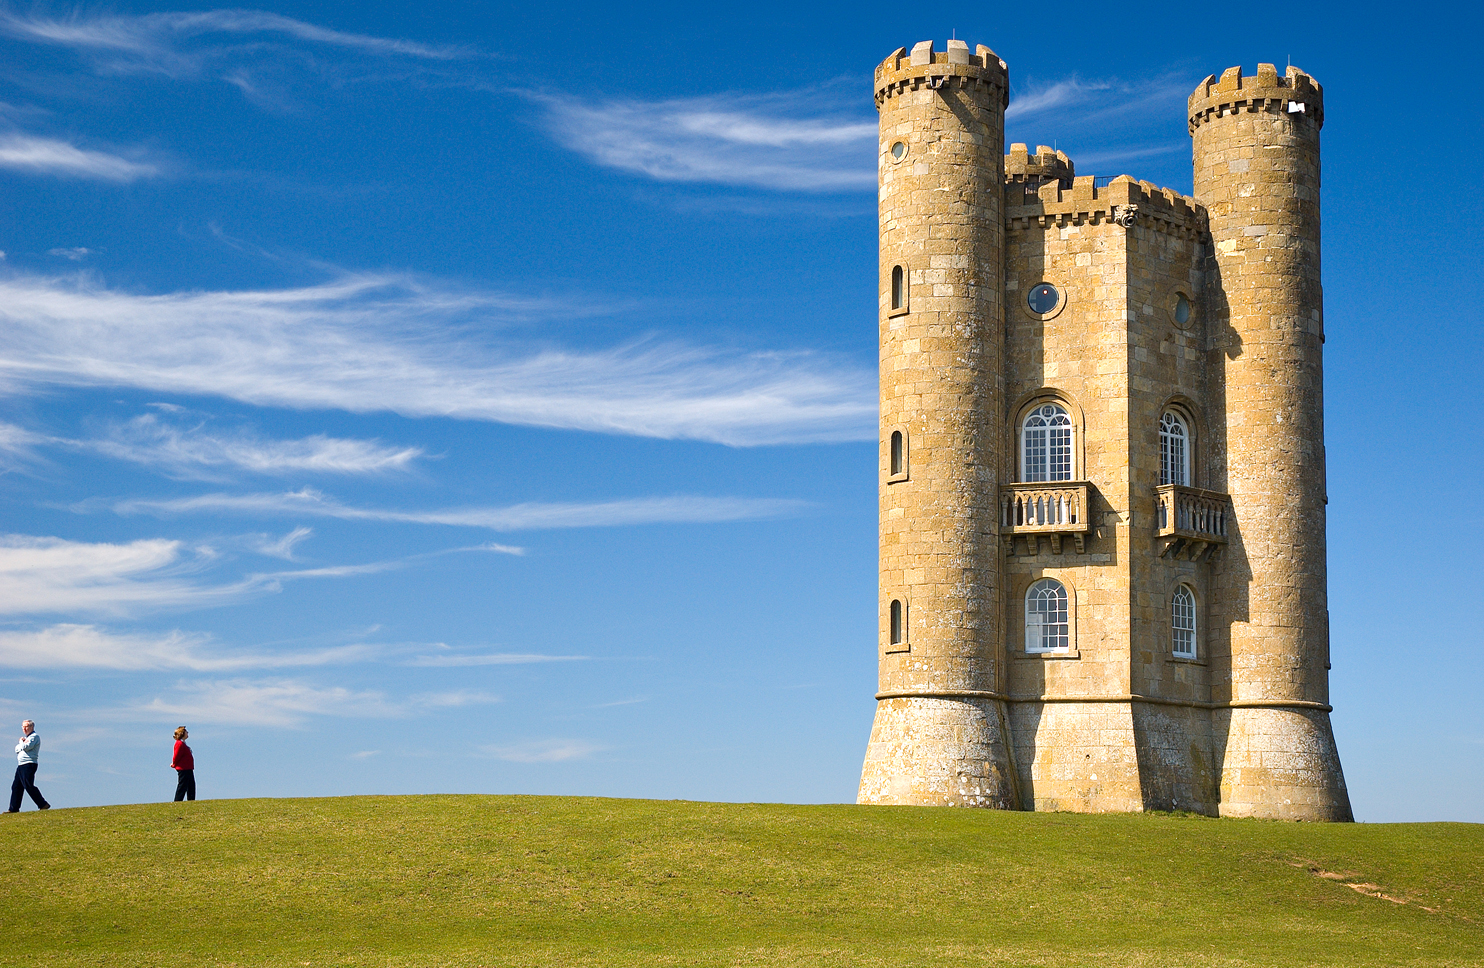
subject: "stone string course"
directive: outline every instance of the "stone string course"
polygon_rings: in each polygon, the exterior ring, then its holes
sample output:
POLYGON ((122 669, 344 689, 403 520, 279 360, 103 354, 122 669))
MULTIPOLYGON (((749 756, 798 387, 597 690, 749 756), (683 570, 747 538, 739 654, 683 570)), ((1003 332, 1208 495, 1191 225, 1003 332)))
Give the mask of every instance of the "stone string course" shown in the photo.
POLYGON ((951 40, 942 52, 929 41, 893 52, 875 71, 880 124, 880 612, 878 709, 862 774, 859 801, 1078 811, 1188 810, 1210 814, 1317 820, 1350 820, 1348 796, 1329 724, 1318 190, 1322 89, 1306 73, 1260 65, 1255 78, 1235 68, 1204 80, 1189 100, 1195 171, 1193 198, 1124 175, 1100 186, 1058 151, 1003 143, 1008 68, 989 48, 951 40), (1059 403, 1073 419, 1073 481, 1087 490, 1074 540, 1001 531, 1000 488, 1021 480, 1019 427, 1030 407, 1059 403), (1159 420, 1172 409, 1190 428, 1190 486, 1230 498, 1222 545, 1180 555, 1158 533, 1159 420), (1043 577, 1061 581, 1070 601, 1070 649, 1057 653, 1026 652, 1025 595, 1043 577), (1184 584, 1197 603, 1197 653, 1192 660, 1172 653, 1171 597, 1184 584), (1056 286, 1062 299, 1049 313, 1032 312, 1026 295, 1042 281, 1056 286), (904 434, 908 466, 892 473, 890 438, 904 434), (891 640, 891 602, 903 609, 899 641, 891 640), (899 267, 906 287, 894 295, 891 279, 899 267))

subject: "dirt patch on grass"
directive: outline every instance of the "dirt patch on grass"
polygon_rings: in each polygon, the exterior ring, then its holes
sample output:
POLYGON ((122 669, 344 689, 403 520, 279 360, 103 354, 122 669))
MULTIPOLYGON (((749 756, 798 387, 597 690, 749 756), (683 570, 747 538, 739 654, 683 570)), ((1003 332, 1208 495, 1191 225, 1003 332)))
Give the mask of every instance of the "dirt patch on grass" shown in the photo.
POLYGON ((1412 899, 1391 895, 1382 891, 1379 885, 1359 880, 1345 874, 1327 870, 1315 864, 1305 861, 1290 861, 1291 865, 1305 870, 1315 877, 1333 882, 1366 896, 1384 900, 1397 905, 1412 905, 1430 913, 1438 913, 1438 909, 1424 905, 1412 899))

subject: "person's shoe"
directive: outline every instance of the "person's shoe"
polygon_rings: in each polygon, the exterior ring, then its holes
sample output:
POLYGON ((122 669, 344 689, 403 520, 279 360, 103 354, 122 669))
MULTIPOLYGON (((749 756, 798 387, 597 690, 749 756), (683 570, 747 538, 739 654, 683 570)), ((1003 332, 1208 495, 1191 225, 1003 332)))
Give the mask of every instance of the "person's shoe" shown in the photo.
POLYGON ((6 812, 11 813, 17 813, 21 812, 18 809, 14 810, 9 810, 6 812))
POLYGON ((42 810, 46 810, 51 808, 51 804, 43 804, 38 808, 42 810))

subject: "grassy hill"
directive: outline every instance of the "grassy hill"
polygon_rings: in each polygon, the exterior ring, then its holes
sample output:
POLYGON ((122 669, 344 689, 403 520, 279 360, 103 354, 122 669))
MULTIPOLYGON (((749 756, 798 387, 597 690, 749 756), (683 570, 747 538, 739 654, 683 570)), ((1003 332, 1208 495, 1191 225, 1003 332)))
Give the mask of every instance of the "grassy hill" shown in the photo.
POLYGON ((996 966, 1484 965, 1484 825, 1306 825, 1162 815, 1096 816, 905 808, 757 805, 530 797, 431 796, 198 802, 29 812, 0 819, 0 882, 6 886, 0 965, 461 965, 996 966))

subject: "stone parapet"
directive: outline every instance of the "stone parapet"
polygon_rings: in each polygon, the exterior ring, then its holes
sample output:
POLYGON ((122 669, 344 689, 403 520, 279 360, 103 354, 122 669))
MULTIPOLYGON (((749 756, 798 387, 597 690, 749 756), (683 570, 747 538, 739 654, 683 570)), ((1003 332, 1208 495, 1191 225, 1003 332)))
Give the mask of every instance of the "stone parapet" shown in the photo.
POLYGON ((965 41, 949 40, 945 51, 935 51, 933 41, 924 41, 915 45, 909 54, 904 48, 899 48, 878 65, 875 71, 875 100, 878 110, 886 100, 904 91, 927 88, 936 90, 945 86, 960 88, 982 86, 989 88, 1000 101, 1002 107, 1008 103, 1008 76, 1006 64, 988 47, 980 45, 971 53, 965 41))
POLYGON ((1063 189, 1070 189, 1075 175, 1074 163, 1065 153, 1043 145, 1038 146, 1033 155, 1026 144, 1014 143, 1005 157, 1005 174, 1007 183, 1038 185, 1048 181, 1057 181, 1063 189))
POLYGON ((1241 113, 1299 114, 1313 122, 1316 128, 1323 125, 1323 88, 1312 77, 1296 67, 1289 66, 1285 75, 1279 75, 1273 64, 1259 64, 1256 77, 1243 77, 1240 66, 1228 68, 1219 78, 1209 74, 1188 98, 1188 115, 1189 131, 1193 134, 1199 126, 1215 118, 1241 113))
POLYGON ((1182 238, 1191 238, 1201 232, 1205 213, 1197 200, 1122 174, 1104 187, 1097 187, 1093 176, 1074 177, 1070 189, 1051 181, 1030 192, 1015 184, 1007 184, 1006 226, 1009 231, 1064 225, 1098 224, 1113 222, 1128 228, 1136 221, 1143 221, 1166 233, 1182 238))

